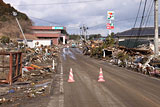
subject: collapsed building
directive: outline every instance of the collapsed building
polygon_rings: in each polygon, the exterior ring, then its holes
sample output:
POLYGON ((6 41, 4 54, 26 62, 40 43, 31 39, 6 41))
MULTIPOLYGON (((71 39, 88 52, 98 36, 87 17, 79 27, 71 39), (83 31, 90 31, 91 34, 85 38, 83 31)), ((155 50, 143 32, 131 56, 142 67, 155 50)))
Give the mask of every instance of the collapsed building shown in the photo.
MULTIPOLYGON (((120 67, 124 67, 128 69, 132 69, 134 71, 140 72, 145 74, 155 76, 160 77, 160 65, 159 60, 160 62, 160 57, 154 57, 154 44, 153 46, 154 40, 154 28, 152 27, 146 27, 148 28, 144 28, 138 29, 140 28, 134 28, 114 35, 114 40, 118 40, 116 41, 114 41, 113 45, 107 45, 110 43, 111 39, 112 38, 107 39, 102 43, 96 43, 95 41, 87 44, 84 49, 83 53, 86 55, 90 55, 92 57, 98 58, 111 63, 114 64, 118 65, 120 67)), ((159 30, 160 32, 160 27, 159 30)))

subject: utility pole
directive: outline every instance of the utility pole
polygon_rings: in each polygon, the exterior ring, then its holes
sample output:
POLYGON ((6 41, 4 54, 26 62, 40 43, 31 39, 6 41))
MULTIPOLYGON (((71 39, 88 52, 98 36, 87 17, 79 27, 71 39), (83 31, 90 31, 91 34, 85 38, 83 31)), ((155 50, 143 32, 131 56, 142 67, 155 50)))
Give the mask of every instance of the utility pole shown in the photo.
POLYGON ((82 31, 82 38, 84 35, 84 40, 87 41, 85 40, 84 31, 84 25, 81 27, 82 31))
POLYGON ((83 34, 82 33, 81 26, 80 28, 80 36, 81 40, 83 40, 82 36, 83 34))
POLYGON ((84 35, 84 39, 86 42, 87 30, 89 28, 83 25, 83 26, 79 28, 82 30, 82 35, 84 35))
POLYGON ((154 44, 155 45, 154 48, 154 52, 155 56, 158 56, 159 52, 159 47, 158 49, 159 41, 159 37, 158 39, 159 34, 158 29, 159 31, 158 18, 158 0, 154 0, 155 7, 154 10, 154 25, 155 31, 154 44))
POLYGON ((86 30, 87 30, 85 26, 83 24, 84 36, 85 42, 86 40, 86 30))
POLYGON ((15 18, 19 27, 21 32, 24 39, 25 45, 28 45, 26 38, 23 31, 21 26, 16 16, 17 16, 17 13, 15 12, 13 12, 13 16, 15 16, 15 18))
MULTIPOLYGON (((110 28, 109 30, 109 34, 110 36, 112 32, 110 28)), ((112 22, 110 19, 109 21, 110 25, 112 22)))

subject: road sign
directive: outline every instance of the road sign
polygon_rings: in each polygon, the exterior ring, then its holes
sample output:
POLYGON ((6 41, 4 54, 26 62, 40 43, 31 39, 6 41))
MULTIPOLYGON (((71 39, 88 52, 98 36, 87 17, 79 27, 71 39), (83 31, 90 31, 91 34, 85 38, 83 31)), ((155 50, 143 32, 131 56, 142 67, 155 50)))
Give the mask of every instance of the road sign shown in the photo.
POLYGON ((114 29, 114 24, 112 23, 107 23, 107 29, 114 29))
POLYGON ((108 11, 107 15, 108 13, 107 18, 109 20, 114 20, 114 16, 115 12, 113 11, 108 11))

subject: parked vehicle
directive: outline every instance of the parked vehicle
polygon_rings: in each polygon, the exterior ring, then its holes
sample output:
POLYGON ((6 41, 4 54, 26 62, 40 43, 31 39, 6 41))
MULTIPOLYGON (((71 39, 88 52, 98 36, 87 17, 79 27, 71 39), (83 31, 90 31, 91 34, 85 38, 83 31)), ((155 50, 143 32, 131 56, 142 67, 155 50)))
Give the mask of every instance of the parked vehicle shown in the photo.
POLYGON ((74 48, 76 48, 76 44, 74 43, 72 43, 71 47, 74 48))

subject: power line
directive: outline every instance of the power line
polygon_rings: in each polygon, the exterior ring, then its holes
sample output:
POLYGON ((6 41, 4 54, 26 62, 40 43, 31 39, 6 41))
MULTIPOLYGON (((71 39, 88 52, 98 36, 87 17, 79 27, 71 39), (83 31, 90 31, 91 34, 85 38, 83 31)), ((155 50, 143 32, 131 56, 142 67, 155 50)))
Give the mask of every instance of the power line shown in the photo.
POLYGON ((148 17, 146 19, 146 23, 142 23, 146 26, 142 29, 141 35, 142 33, 143 35, 143 31, 144 32, 148 29, 144 29, 146 28, 150 17, 149 17, 151 13, 152 8, 153 10, 154 1, 151 1, 150 6, 148 10, 148 17))
MULTIPOLYGON (((30 16, 28 17, 33 18, 37 20, 38 20, 49 23, 49 24, 52 23, 60 26, 64 26, 62 24, 51 21, 39 18, 33 17, 34 16, 30 16)), ((75 26, 77 27, 66 27, 69 28, 78 28, 78 30, 80 26, 75 26)))
MULTIPOLYGON (((49 23, 57 24, 58 25, 62 25, 62 24, 55 22, 43 19, 34 17, 32 16, 30 16, 28 17, 32 18, 43 21, 49 23)), ((90 29, 92 29, 99 26, 104 25, 105 27, 105 23, 104 22, 93 26, 89 26, 90 29)), ((128 20, 132 20, 136 18, 126 18, 128 19, 118 20, 114 22, 120 22, 128 20)), ((155 16, 153 15, 149 14, 151 15, 145 16, 143 17, 147 17, 147 18, 151 16, 155 16)), ((78 28, 81 26, 76 26, 76 28, 78 28)), ((75 28, 74 26, 72 27, 68 27, 71 28, 75 28)), ((132 27, 135 28, 135 27, 136 26, 132 27)), ((137 17, 140 18, 142 17, 137 17)), ((160 13, 159 14, 160 16, 160 13)))
MULTIPOLYGON (((147 0, 145 0, 145 3, 142 15, 141 23, 140 24, 140 28, 143 26, 144 17, 146 8, 147 0)), ((142 29, 140 29, 140 30, 141 30, 142 29)))
MULTIPOLYGON (((140 9, 142 4, 142 0, 141 0, 139 5, 139 9, 138 10, 135 22, 133 26, 133 28, 135 28, 137 21, 140 11, 140 9)), ((130 40, 129 38, 127 45, 128 46, 129 46, 130 40)), ((134 31, 133 29, 131 35, 132 35, 134 31)))
POLYGON ((52 22, 54 21, 45 20, 43 19, 30 16, 28 17, 39 20, 46 22, 51 23, 58 25, 62 25, 60 23, 52 22))
MULTIPOLYGON (((152 8, 153 10, 154 1, 151 1, 150 6, 150 8, 148 10, 148 17, 146 19, 146 23, 144 29, 145 27, 146 28, 149 21, 149 18, 151 17, 149 17, 151 13, 152 8)), ((145 30, 145 29, 142 31, 142 35, 143 33, 145 30)))
POLYGON ((145 12, 147 3, 147 0, 145 0, 144 8, 143 9, 142 18, 140 24, 140 26, 138 32, 138 36, 133 46, 134 48, 141 34, 141 32, 143 24, 145 12))
MULTIPOLYGON (((129 20, 134 20, 135 19, 136 20, 132 28, 135 28, 137 21, 137 20, 143 18, 141 17, 136 17, 132 18, 128 18, 120 20, 117 20, 113 22, 117 23, 129 20)), ((90 28, 94 28, 101 25, 105 25, 104 21, 103 23, 98 24, 90 27, 90 28)), ((151 15, 148 15, 143 17, 147 17, 147 18, 151 16, 155 16, 153 15, 149 14, 151 15)), ((160 16, 160 13, 159 14, 160 16)))
POLYGON ((63 2, 59 3, 54 3, 40 4, 23 4, 25 5, 21 4, 23 5, 18 5, 14 4, 14 6, 35 6, 48 5, 63 5, 64 4, 65 5, 70 4, 74 4, 85 3, 89 3, 94 2, 105 1, 103 0, 92 0, 88 1, 83 1, 71 2, 67 2, 63 3, 65 2, 61 3, 63 2))
POLYGON ((145 15, 148 17, 144 18, 144 21, 143 26, 146 20, 147 23, 147 19, 148 19, 151 12, 151 10, 153 6, 154 1, 152 0, 150 2, 150 4, 147 11, 148 13, 145 15))
POLYGON ((91 29, 102 25, 106 25, 103 23, 100 24, 88 27, 90 28, 88 29, 91 29))
MULTIPOLYGON (((135 23, 133 28, 135 27, 138 18, 140 18, 140 17, 138 17, 140 11, 140 8, 142 3, 142 0, 140 1, 139 9, 138 9, 137 17, 136 17, 135 23)), ((115 22, 126 21, 126 20, 135 19, 135 18, 128 18, 128 19, 123 19, 123 20, 115 21, 115 22)), ((92 27, 91 28, 97 27, 97 26, 102 25, 102 24, 96 25, 92 27)), ((104 23, 103 24, 104 24, 104 23)))

